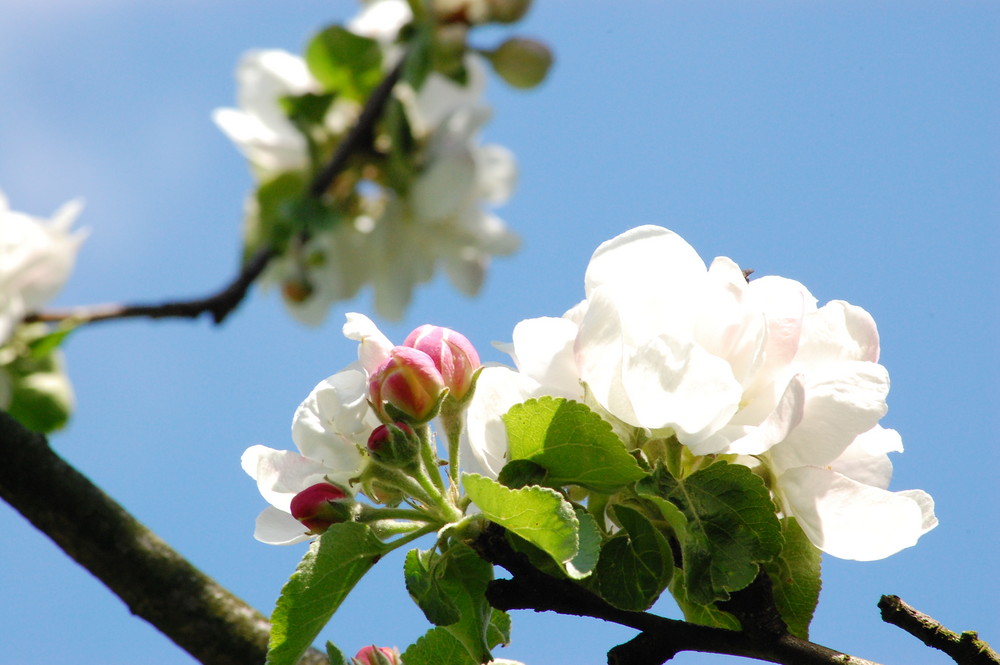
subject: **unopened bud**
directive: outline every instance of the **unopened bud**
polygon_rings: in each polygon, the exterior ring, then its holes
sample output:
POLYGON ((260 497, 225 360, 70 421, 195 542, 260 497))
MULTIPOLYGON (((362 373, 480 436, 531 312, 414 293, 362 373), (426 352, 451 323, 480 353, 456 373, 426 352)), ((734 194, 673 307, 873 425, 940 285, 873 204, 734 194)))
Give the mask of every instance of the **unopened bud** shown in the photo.
POLYGON ((419 455, 420 442, 417 436, 409 425, 403 422, 397 422, 390 424, 383 424, 374 429, 368 439, 367 447, 373 458, 378 461, 389 466, 400 467, 407 466, 419 455))
POLYGON ((386 647, 377 647, 373 645, 361 648, 352 660, 353 665, 402 665, 402 661, 398 649, 386 647))
POLYGON ((430 356, 423 352, 407 346, 396 346, 391 349, 388 357, 376 370, 369 380, 369 394, 372 404, 384 422, 403 420, 415 424, 425 423, 436 415, 440 407, 440 403, 446 393, 446 387, 441 375, 430 356))
POLYGON ((531 6, 531 0, 488 0, 489 10, 489 17, 491 21, 499 23, 512 23, 521 19, 531 6))
POLYGON ((461 401, 470 393, 477 371, 481 365, 479 356, 475 348, 465 336, 453 330, 439 326, 423 325, 411 332, 402 345, 422 351, 432 359, 443 380, 451 398, 461 401))
POLYGON ((324 532, 333 524, 349 521, 352 501, 343 489, 329 483, 319 483, 309 487, 295 495, 291 501, 290 510, 292 516, 304 525, 314 534, 320 534, 324 532))
POLYGON ((485 54, 500 77, 513 87, 525 89, 535 87, 545 79, 553 61, 552 53, 543 43, 534 40, 523 38, 509 38, 492 52, 485 54))

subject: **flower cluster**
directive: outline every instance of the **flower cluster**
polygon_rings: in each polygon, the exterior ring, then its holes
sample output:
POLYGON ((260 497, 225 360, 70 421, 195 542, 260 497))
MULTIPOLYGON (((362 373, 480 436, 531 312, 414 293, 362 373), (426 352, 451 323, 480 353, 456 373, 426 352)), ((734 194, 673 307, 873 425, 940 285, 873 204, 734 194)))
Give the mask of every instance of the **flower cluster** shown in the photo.
MULTIPOLYGON (((380 124, 370 158, 360 159, 331 186, 326 198, 327 209, 316 214, 323 220, 290 239, 264 275, 265 282, 279 283, 291 313, 305 323, 320 323, 332 303, 352 298, 366 285, 372 285, 376 311, 389 318, 401 317, 416 285, 430 280, 441 265, 456 289, 473 296, 481 288, 491 256, 513 253, 520 242, 485 205, 502 205, 511 194, 517 172, 511 152, 497 145, 481 145, 477 133, 490 114, 480 99, 486 82, 482 58, 463 52, 454 78, 432 70, 417 88, 405 80, 396 86, 394 98, 403 112, 394 125, 380 124)), ((274 240, 308 215, 299 210, 290 222, 274 220, 294 205, 281 198, 289 187, 299 192, 356 121, 365 98, 354 89, 364 86, 368 72, 346 71, 333 76, 313 71, 321 65, 284 51, 270 50, 245 54, 237 72, 239 109, 217 109, 213 118, 247 158, 261 187, 248 203, 245 243, 249 250, 274 240)), ((331 34, 359 49, 370 43, 382 65, 376 76, 401 57, 400 34, 414 19, 405 0, 372 1, 344 30, 331 34)))
POLYGON ((49 431, 59 428, 66 422, 73 405, 73 392, 64 371, 62 354, 58 349, 58 340, 43 323, 22 324, 23 319, 53 298, 66 282, 74 265, 77 252, 86 234, 82 231, 71 232, 70 228, 82 207, 76 200, 63 206, 47 221, 11 210, 5 197, 0 192, 0 408, 8 411, 24 425, 37 431, 49 431))
MULTIPOLYGON (((811 541, 822 550, 842 558, 864 560, 881 559, 911 545, 936 524, 931 497, 921 490, 888 492, 892 468, 886 453, 902 450, 900 435, 877 424, 885 412, 889 380, 885 368, 878 364, 879 341, 875 323, 865 310, 839 300, 821 306, 802 284, 779 276, 749 280, 732 259, 718 257, 708 267, 679 235, 657 226, 635 228, 598 247, 584 276, 586 299, 559 318, 526 319, 516 326, 508 351, 518 369, 486 368, 481 375, 469 413, 467 448, 482 473, 495 477, 507 459, 507 437, 500 417, 510 406, 544 394, 584 401, 616 425, 624 440, 640 447, 647 441, 679 441, 692 456, 728 456, 755 468, 766 480, 783 512, 795 516, 811 541)), ((643 451, 655 458, 654 446, 646 445, 643 451)))
MULTIPOLYGON (((256 480, 261 494, 271 505, 258 516, 255 538, 270 544, 293 544, 322 532, 331 524, 360 518, 362 508, 352 500, 359 486, 375 503, 398 504, 403 496, 415 499, 421 508, 447 522, 459 516, 454 505, 454 492, 448 493, 439 476, 436 447, 428 422, 440 415, 445 433, 457 429, 448 419, 460 418, 480 366, 477 352, 466 338, 453 330, 426 325, 414 330, 400 346, 393 345, 369 318, 359 314, 348 314, 343 334, 359 343, 358 361, 320 383, 297 409, 293 417, 292 438, 299 452, 276 450, 259 444, 248 449, 242 457, 242 468, 256 480)), ((458 435, 454 436, 454 450, 458 448, 458 435)))

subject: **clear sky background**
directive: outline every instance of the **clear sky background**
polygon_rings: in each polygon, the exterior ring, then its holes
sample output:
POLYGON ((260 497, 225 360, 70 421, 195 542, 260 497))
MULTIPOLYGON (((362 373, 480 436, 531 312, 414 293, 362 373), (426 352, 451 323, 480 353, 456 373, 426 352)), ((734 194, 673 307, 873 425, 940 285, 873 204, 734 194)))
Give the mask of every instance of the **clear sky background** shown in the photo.
MULTIPOLYGON (((442 279, 419 291, 406 320, 382 327, 397 342, 421 322, 436 322, 465 332, 489 360, 504 360, 488 343, 507 340, 519 319, 561 313, 582 298, 583 269, 597 244, 637 224, 658 223, 680 232, 706 259, 725 254, 760 275, 779 274, 803 281, 821 301, 844 299, 868 309, 880 326, 883 362, 893 379, 885 425, 900 430, 907 452, 896 456, 893 489, 923 488, 934 495, 941 524, 914 547, 879 563, 824 560, 824 588, 811 635, 819 643, 888 664, 942 665, 951 661, 879 619, 876 603, 882 593, 897 594, 954 629, 975 629, 1000 648, 997 492, 1000 303, 997 264, 1000 215, 1000 4, 992 1, 540 0, 518 32, 547 40, 558 56, 548 84, 529 93, 511 91, 494 78, 486 95, 496 110, 486 137, 514 150, 520 165, 519 189, 500 214, 524 239, 521 253, 494 263, 479 299, 458 296, 442 279)), ((299 51, 313 30, 354 13, 354 2, 238 0, 0 0, 0 184, 15 209, 46 216, 65 201, 82 195, 88 203, 79 223, 92 229, 60 305, 203 295, 234 275, 243 199, 252 184, 244 160, 209 120, 211 109, 235 102, 234 67, 244 50, 269 46, 299 51)), ((61 454, 202 569, 267 614, 306 546, 271 547, 252 540, 253 519, 265 503, 239 467, 240 453, 253 443, 287 448, 292 411, 317 382, 353 360, 356 346, 339 334, 344 311, 371 312, 369 295, 335 307, 322 328, 304 329, 285 313, 276 293, 255 293, 221 329, 202 321, 114 322, 79 330, 65 347, 79 410, 51 443, 61 454)), ((142 621, 7 505, 0 505, 0 665, 159 665, 191 663, 191 658, 142 621)), ((381 561, 322 634, 351 653, 369 642, 405 646, 427 628, 402 588, 401 556, 381 561)), ((583 620, 514 612, 514 643, 496 655, 540 665, 603 664, 607 649, 631 637, 632 631, 583 620)), ((744 662, 720 656, 682 654, 679 664, 744 662)), ((669 599, 656 607, 667 616, 679 616, 669 599)), ((490 47, 501 33, 488 33, 479 42, 490 47)))

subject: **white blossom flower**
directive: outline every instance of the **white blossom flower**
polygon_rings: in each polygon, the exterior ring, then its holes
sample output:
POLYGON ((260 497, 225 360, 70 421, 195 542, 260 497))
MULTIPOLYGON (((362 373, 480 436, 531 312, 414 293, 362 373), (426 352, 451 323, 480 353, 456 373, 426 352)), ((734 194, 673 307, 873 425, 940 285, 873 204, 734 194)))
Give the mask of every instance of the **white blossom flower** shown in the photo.
POLYGON ((85 231, 70 232, 70 228, 82 207, 81 201, 72 201, 61 207, 48 221, 11 210, 4 195, 0 191, 0 345, 8 340, 14 328, 24 317, 49 301, 59 292, 71 273, 79 247, 86 235, 85 231))
POLYGON ((368 459, 363 450, 369 436, 379 421, 367 400, 368 389, 366 373, 355 367, 349 367, 318 384, 295 412, 292 425, 292 438, 299 452, 272 449, 262 445, 251 446, 242 456, 242 468, 255 480, 262 495, 271 505, 260 514, 256 523, 255 538, 268 544, 292 544, 309 538, 306 527, 291 516, 290 507, 293 496, 316 483, 331 482, 353 493, 351 481, 363 471, 368 459))
POLYGON ((875 323, 865 310, 838 300, 817 309, 815 298, 798 282, 773 276, 748 282, 739 267, 727 257, 716 258, 708 268, 681 236, 657 226, 637 227, 601 245, 593 255, 585 276, 586 299, 559 319, 533 319, 517 324, 510 351, 519 372, 495 370, 481 377, 482 403, 478 391, 469 410, 469 447, 477 462, 494 475, 503 464, 507 440, 499 417, 513 404, 544 393, 585 401, 613 422, 644 430, 652 436, 675 437, 697 455, 720 454, 752 455, 771 468, 784 510, 798 517, 812 543, 838 557, 864 559, 882 558, 912 544, 936 523, 931 497, 919 491, 889 493, 886 489, 891 469, 885 456, 889 430, 874 429, 886 410, 888 374, 878 362, 879 345, 875 323))

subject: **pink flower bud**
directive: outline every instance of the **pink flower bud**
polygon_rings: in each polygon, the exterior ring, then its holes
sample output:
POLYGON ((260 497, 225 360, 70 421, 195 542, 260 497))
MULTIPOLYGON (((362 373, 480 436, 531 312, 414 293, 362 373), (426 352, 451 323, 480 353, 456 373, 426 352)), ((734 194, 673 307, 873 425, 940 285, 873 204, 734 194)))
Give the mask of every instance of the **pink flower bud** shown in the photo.
POLYGON ((410 426, 402 421, 391 424, 384 424, 377 427, 373 430, 367 442, 367 447, 374 459, 387 465, 402 467, 407 465, 415 459, 419 452, 420 441, 410 426))
POLYGON ((432 359, 452 397, 457 400, 463 400, 471 389, 476 371, 481 364, 478 354, 471 342, 462 334, 447 328, 425 324, 412 331, 407 337, 403 344, 422 351, 432 359))
POLYGON ((441 375, 430 356, 419 350, 405 346, 396 346, 391 349, 388 357, 376 370, 369 380, 369 394, 372 404, 384 421, 389 422, 400 419, 415 423, 427 422, 436 415, 446 387, 441 375))
POLYGON ((345 521, 349 515, 349 508, 342 502, 348 496, 343 489, 329 483, 319 483, 311 486, 295 495, 291 501, 290 510, 292 516, 308 528, 314 534, 322 533, 333 524, 345 521))
POLYGON ((352 660, 355 665, 402 665, 402 661, 398 649, 386 647, 377 647, 372 645, 364 647, 358 651, 352 660))

